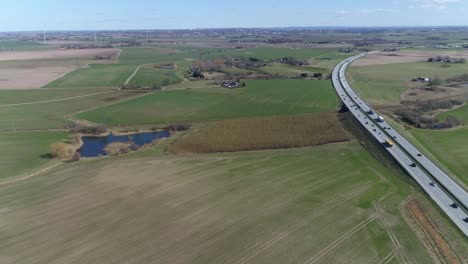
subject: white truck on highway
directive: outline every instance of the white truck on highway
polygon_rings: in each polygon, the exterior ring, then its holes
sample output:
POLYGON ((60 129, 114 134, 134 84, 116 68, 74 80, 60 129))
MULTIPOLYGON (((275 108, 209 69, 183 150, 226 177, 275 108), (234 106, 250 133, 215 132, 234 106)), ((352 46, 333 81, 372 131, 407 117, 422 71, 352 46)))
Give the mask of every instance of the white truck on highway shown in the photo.
POLYGON ((384 122, 385 119, 381 116, 379 115, 376 120, 378 122, 384 122))

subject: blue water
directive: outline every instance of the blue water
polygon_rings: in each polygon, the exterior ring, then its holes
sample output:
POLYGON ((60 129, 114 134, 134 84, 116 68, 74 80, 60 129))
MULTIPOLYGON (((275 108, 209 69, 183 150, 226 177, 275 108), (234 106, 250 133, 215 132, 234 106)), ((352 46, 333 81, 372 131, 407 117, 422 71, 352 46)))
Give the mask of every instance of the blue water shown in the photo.
POLYGON ((108 156, 104 149, 108 144, 116 142, 131 142, 140 147, 161 138, 165 138, 170 136, 170 133, 167 131, 160 131, 158 132, 149 132, 143 133, 133 134, 122 136, 118 136, 110 134, 106 136, 97 137, 95 136, 88 136, 82 137, 83 143, 82 147, 78 151, 81 155, 81 157, 85 157, 89 158, 91 157, 108 156))

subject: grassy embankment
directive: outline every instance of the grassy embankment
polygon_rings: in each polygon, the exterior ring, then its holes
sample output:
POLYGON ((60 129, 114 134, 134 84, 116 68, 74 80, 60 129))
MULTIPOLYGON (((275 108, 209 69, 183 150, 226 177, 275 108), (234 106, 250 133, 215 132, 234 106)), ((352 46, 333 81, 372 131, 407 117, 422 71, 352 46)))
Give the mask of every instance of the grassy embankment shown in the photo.
POLYGON ((468 171, 468 128, 461 128, 461 129, 442 131, 436 131, 416 129, 411 130, 411 134, 433 154, 436 158, 465 184, 465 186, 468 186, 468 176, 466 172, 468 171))

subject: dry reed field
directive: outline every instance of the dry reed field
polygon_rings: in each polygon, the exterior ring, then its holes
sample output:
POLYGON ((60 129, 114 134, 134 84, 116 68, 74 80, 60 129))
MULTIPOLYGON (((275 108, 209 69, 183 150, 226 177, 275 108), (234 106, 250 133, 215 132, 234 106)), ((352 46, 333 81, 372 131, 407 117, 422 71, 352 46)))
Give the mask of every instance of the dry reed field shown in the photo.
POLYGON ((201 153, 245 151, 254 150, 273 149, 296 148, 338 142, 342 142, 350 139, 339 122, 337 114, 332 112, 319 113, 290 116, 277 116, 273 117, 227 120, 216 122, 212 125, 189 134, 174 143, 171 147, 171 152, 176 153, 201 153))

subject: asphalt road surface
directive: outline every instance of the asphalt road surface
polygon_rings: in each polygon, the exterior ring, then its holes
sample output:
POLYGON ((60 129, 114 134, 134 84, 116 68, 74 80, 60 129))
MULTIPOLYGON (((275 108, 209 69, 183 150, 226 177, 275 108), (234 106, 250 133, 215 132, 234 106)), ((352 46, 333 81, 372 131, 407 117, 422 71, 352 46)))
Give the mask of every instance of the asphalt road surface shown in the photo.
POLYGON ((369 133, 376 140, 390 153, 401 166, 421 187, 430 197, 447 215, 462 232, 468 237, 468 195, 465 189, 457 183, 424 155, 415 147, 389 125, 385 120, 379 119, 379 115, 353 91, 346 80, 345 75, 346 68, 355 60, 368 55, 365 53, 347 59, 341 62, 334 68, 332 76, 333 84, 337 93, 343 102, 354 116, 369 133), (392 146, 385 144, 387 140, 395 144, 392 146))

